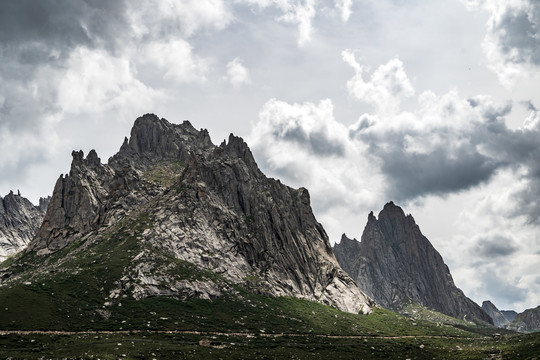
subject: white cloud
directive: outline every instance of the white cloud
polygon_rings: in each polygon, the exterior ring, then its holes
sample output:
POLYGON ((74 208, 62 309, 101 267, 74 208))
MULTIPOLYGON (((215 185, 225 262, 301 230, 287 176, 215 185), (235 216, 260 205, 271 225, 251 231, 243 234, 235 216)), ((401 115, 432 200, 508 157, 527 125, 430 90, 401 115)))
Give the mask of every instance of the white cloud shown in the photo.
POLYGON ((539 75, 540 71, 540 37, 539 33, 540 23, 540 3, 535 0, 464 0, 469 10, 476 10, 483 9, 489 13, 490 17, 486 24, 486 34, 483 44, 484 51, 489 62, 489 68, 497 74, 501 83, 508 87, 512 87, 518 79, 539 75))
POLYGON ((138 59, 141 64, 148 65, 159 70, 159 75, 166 80, 171 80, 177 83, 201 83, 207 80, 207 75, 210 70, 210 60, 200 57, 193 53, 191 45, 186 41, 180 38, 164 42, 160 42, 156 41, 147 43, 141 47, 138 53, 138 59))
POLYGON ((398 59, 392 59, 387 63, 378 67, 372 74, 369 82, 363 79, 365 69, 357 62, 354 52, 349 49, 342 52, 342 59, 355 70, 355 76, 347 82, 347 87, 350 95, 360 100, 371 104, 376 107, 378 112, 394 112, 398 110, 400 102, 404 98, 414 95, 414 90, 404 70, 402 62, 398 59))
POLYGON ((227 74, 225 78, 235 87, 239 87, 242 85, 251 83, 249 72, 247 68, 242 64, 242 59, 236 58, 231 61, 227 63, 227 74))
POLYGON ((233 15, 226 2, 222 0, 184 0, 180 1, 172 0, 138 0, 136 1, 129 1, 129 16, 134 34, 140 38, 145 37, 163 37, 164 35, 189 37, 202 30, 222 30, 228 26, 233 20, 233 15))
POLYGON ((314 30, 312 22, 316 14, 315 0, 236 0, 237 3, 246 4, 257 7, 260 11, 270 7, 278 8, 283 14, 276 19, 279 21, 298 25, 298 45, 301 46, 305 45, 311 41, 312 35, 314 30))
POLYGON ((336 8, 340 11, 342 21, 346 23, 349 19, 352 13, 352 0, 335 0, 335 4, 336 8))
POLYGON ((116 108, 144 108, 161 96, 159 92, 146 86, 136 78, 130 62, 126 59, 114 57, 103 51, 97 50, 90 50, 82 46, 73 51, 66 63, 67 70, 63 73, 56 76, 60 79, 58 86, 58 104, 63 111, 71 113, 86 113, 99 112, 116 108))

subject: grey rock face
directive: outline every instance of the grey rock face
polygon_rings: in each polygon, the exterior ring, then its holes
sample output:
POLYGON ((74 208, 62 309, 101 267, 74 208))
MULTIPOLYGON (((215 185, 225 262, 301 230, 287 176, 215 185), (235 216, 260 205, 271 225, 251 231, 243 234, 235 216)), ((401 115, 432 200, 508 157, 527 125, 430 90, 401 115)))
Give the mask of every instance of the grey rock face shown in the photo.
POLYGON ((361 238, 361 242, 345 239, 334 247, 334 252, 339 263, 356 282, 361 289, 383 307, 397 309, 409 302, 416 302, 428 308, 460 319, 479 320, 492 323, 491 318, 475 303, 464 295, 462 291, 456 287, 448 268, 441 256, 422 233, 411 215, 406 216, 402 209, 390 201, 379 214, 378 219, 371 212, 368 217, 368 221, 361 238))
POLYGON ((35 206, 27 199, 11 192, 3 198, 0 196, 0 261, 4 260, 9 256, 23 250, 36 234, 41 224, 45 213, 35 206))
MULTIPOLYGON (((45 254, 65 246, 79 238, 91 239, 121 221, 126 215, 144 211, 154 222, 152 228, 145 232, 140 240, 177 258, 223 275, 228 279, 269 295, 287 295, 318 301, 351 312, 369 313, 373 303, 340 268, 333 255, 327 235, 312 213, 308 191, 304 189, 293 189, 265 176, 259 169, 246 143, 240 138, 232 135, 219 146, 213 145, 206 130, 197 131, 188 121, 176 126, 150 113, 136 120, 129 139, 125 139, 120 151, 109 160, 108 164, 102 164, 94 150, 85 158, 83 152, 73 152, 73 161, 69 175, 61 176, 57 182, 43 225, 35 239, 29 246, 29 251, 45 254)), ((201 284, 188 291, 196 293, 207 291, 206 297, 212 298, 220 293, 208 284, 201 284)), ((140 269, 153 267, 139 262, 126 278, 141 278, 140 269)), ((137 289, 138 297, 156 293, 151 280, 146 287, 137 289)), ((143 279, 154 279, 150 273, 143 279)), ((172 287, 187 289, 185 285, 172 287)))
POLYGON ((510 322, 512 322, 518 314, 516 311, 512 310, 502 310, 500 311, 506 319, 510 322))
POLYGON ((497 327, 499 327, 504 328, 510 321, 498 310, 494 304, 489 301, 484 301, 482 304, 482 309, 490 316, 493 321, 493 324, 497 327))
POLYGON ((537 308, 528 309, 521 313, 517 314, 513 321, 506 328, 513 330, 521 332, 536 332, 540 331, 540 306, 535 307, 537 308))
POLYGON ((46 198, 40 198, 39 201, 38 208, 41 212, 46 213, 47 208, 50 201, 51 200, 51 196, 47 196, 46 198))

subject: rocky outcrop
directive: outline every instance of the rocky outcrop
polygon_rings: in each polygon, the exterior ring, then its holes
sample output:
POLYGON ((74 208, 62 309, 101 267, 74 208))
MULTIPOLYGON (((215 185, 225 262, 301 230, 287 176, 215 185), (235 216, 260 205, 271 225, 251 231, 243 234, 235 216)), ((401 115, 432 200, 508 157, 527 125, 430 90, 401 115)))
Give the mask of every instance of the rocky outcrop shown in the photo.
POLYGON ((35 207, 30 201, 19 194, 15 194, 11 191, 5 198, 0 197, 0 261, 4 260, 9 256, 18 252, 25 248, 36 234, 43 220, 44 213, 39 207, 35 207))
MULTIPOLYGON (((125 139, 118 153, 104 165, 93 150, 85 158, 83 152, 74 152, 70 173, 58 179, 42 226, 27 250, 45 254, 60 249, 78 239, 92 241, 130 215, 143 212, 154 223, 139 237, 141 242, 173 257, 219 274, 234 282, 271 296, 285 295, 318 301, 346 311, 368 313, 373 303, 340 268, 333 255, 327 235, 312 213, 308 191, 304 188, 293 189, 265 176, 259 169, 246 143, 240 138, 232 135, 219 146, 213 145, 206 130, 197 130, 187 121, 177 126, 152 114, 147 114, 136 120, 129 139, 125 139)), ((144 255, 133 262, 134 267, 126 270, 125 279, 138 279, 137 296, 174 294, 176 285, 165 291, 155 291, 155 281, 141 281, 153 277, 141 274, 142 269, 158 273, 153 262, 144 265, 140 259, 152 257, 144 255)), ((220 292, 206 283, 191 292, 211 291, 201 298, 211 298, 220 292)))
POLYGON ((41 212, 46 213, 46 211, 50 202, 51 198, 51 196, 47 196, 46 198, 41 198, 40 196, 39 202, 37 207, 41 212))
POLYGON ((511 322, 499 311, 495 305, 488 300, 489 301, 484 301, 482 304, 482 308, 491 318, 493 320, 493 324, 497 327, 499 327, 503 328, 511 322))
POLYGON ((521 332, 536 332, 540 331, 540 306, 535 307, 537 308, 528 309, 521 313, 517 314, 513 321, 506 328, 513 330, 521 332))
POLYGON ((406 215, 401 208, 391 202, 386 204, 377 219, 371 211, 367 224, 362 235, 361 241, 344 239, 334 247, 335 256, 343 269, 348 269, 349 274, 363 291, 374 299, 381 306, 398 310, 410 302, 416 302, 428 308, 460 319, 477 320, 492 323, 491 318, 475 303, 464 295, 462 291, 456 287, 448 268, 441 256, 423 234, 411 215, 406 215))

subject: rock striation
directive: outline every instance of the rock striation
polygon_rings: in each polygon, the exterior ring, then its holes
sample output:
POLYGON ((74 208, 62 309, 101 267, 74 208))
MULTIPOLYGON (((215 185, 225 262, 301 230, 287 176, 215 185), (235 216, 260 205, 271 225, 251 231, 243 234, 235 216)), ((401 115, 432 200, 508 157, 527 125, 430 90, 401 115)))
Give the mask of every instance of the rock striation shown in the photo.
POLYGON ((493 324, 497 327, 503 328, 511 322, 504 316, 502 312, 497 309, 497 308, 491 301, 487 300, 482 303, 482 309, 490 316, 493 321, 493 324))
POLYGON ((30 201, 19 194, 14 194, 12 190, 5 198, 0 197, 0 261, 4 260, 9 256, 23 250, 36 234, 42 222, 46 208, 46 203, 44 202, 41 207, 34 206, 30 201))
POLYGON ((125 139, 119 151, 104 165, 94 150, 85 157, 82 151, 74 151, 70 172, 57 180, 43 224, 27 250, 44 256, 77 241, 100 241, 109 230, 122 225, 126 218, 143 217, 152 223, 137 239, 146 249, 135 257, 119 283, 117 297, 129 286, 136 298, 159 295, 183 297, 187 293, 202 298, 213 298, 224 291, 208 282, 197 284, 161 278, 155 255, 160 253, 221 275, 233 282, 270 296, 292 296, 317 301, 350 312, 369 313, 374 303, 337 264, 326 233, 313 215, 308 191, 304 188, 293 189, 274 179, 268 178, 260 171, 247 144, 240 138, 232 135, 218 147, 213 144, 206 130, 196 130, 187 120, 177 126, 150 113, 136 119, 129 138, 125 139), (167 288, 165 283, 175 283, 167 288))
POLYGON ((414 302, 433 310, 461 319, 482 321, 492 323, 491 319, 478 305, 468 298, 455 285, 449 270, 441 256, 423 234, 411 215, 406 215, 401 208, 390 201, 379 214, 377 219, 371 211, 360 242, 348 239, 344 234, 341 243, 334 245, 334 253, 339 263, 356 282, 361 289, 383 307, 398 310, 410 302, 414 302))

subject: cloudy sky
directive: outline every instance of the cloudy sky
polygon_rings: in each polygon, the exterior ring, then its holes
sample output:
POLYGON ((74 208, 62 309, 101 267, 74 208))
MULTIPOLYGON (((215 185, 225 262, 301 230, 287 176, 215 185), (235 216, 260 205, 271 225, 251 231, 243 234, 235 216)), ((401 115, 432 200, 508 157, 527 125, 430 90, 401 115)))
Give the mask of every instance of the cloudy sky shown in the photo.
POLYGON ((157 0, 39 0, 5 0, 0 2, 0 195, 5 195, 13 188, 36 203, 39 197, 50 194, 58 176, 69 171, 72 149, 96 149, 103 162, 116 152, 137 117, 150 111, 175 123, 188 119, 198 128, 207 128, 216 144, 233 132, 247 139, 263 172, 295 187, 308 187, 316 215, 335 243, 345 231, 349 237, 360 238, 370 210, 377 212, 391 199, 410 213, 447 262, 458 286, 477 302, 490 298, 498 308, 522 310, 540 305, 540 3, 534 0, 157 0))

